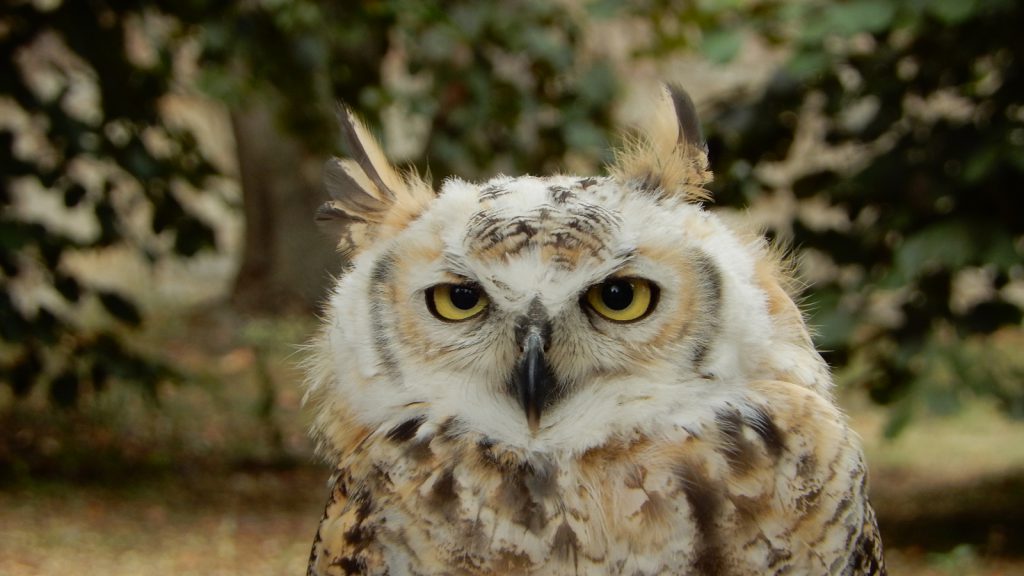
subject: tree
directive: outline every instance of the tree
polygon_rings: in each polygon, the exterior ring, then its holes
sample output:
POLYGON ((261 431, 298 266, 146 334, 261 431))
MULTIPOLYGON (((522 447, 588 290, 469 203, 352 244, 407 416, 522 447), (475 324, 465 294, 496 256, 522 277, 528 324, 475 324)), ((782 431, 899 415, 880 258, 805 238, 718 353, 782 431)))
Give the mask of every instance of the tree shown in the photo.
POLYGON ((271 314, 294 309, 315 310, 331 280, 341 269, 342 260, 312 224, 312 215, 325 198, 320 185, 322 164, 335 148, 334 100, 359 102, 363 91, 380 85, 380 63, 387 50, 386 38, 393 19, 386 11, 358 3, 303 1, 282 3, 231 3, 221 18, 206 21, 201 32, 203 77, 199 80, 206 90, 229 104, 242 186, 245 235, 241 266, 231 297, 234 306, 251 311, 271 314))

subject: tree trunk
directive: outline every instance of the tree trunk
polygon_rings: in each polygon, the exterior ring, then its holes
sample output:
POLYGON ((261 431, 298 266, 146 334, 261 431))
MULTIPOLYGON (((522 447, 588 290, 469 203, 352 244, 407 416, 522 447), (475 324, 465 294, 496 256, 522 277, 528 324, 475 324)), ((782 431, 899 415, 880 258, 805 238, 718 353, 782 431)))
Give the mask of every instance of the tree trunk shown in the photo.
POLYGON ((305 312, 319 307, 331 282, 341 269, 342 260, 329 239, 319 232, 313 220, 314 210, 327 198, 321 187, 321 171, 324 158, 314 157, 292 136, 278 126, 269 103, 259 102, 232 114, 232 125, 236 142, 244 205, 245 233, 242 263, 234 286, 232 298, 234 305, 241 310, 258 313, 305 312))

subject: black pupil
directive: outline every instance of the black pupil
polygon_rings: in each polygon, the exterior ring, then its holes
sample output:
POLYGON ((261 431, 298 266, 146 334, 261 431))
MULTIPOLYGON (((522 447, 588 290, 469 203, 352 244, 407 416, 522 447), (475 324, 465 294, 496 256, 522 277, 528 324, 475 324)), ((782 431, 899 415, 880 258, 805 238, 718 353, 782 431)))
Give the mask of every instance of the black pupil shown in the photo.
POLYGON ((602 287, 601 297, 604 304, 609 308, 617 311, 626 309, 632 303, 634 298, 632 285, 627 281, 613 281, 605 283, 602 287))
POLYGON ((478 292, 475 288, 466 286, 453 286, 450 290, 450 300, 455 307, 461 310, 469 310, 473 308, 478 304, 480 297, 478 292))

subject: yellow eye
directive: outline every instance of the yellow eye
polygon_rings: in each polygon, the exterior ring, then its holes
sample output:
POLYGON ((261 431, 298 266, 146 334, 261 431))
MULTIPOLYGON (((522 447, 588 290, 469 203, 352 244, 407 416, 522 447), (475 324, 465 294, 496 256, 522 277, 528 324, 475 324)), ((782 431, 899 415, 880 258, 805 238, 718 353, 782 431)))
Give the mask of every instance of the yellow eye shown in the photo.
POLYGON ((617 322, 629 322, 644 318, 653 308, 657 299, 657 287, 647 280, 636 278, 614 278, 593 286, 587 292, 585 298, 587 303, 596 313, 609 320, 617 322))
POLYGON ((428 307, 433 314, 442 320, 451 321, 462 321, 476 316, 486 309, 489 302, 485 293, 478 286, 471 284, 440 284, 426 290, 426 298, 428 307))

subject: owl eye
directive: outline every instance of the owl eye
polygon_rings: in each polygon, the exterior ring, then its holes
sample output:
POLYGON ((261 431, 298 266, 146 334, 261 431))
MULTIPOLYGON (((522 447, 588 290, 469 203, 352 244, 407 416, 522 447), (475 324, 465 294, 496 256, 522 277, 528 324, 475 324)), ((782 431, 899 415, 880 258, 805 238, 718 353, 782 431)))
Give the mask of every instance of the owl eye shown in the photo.
POLYGON ((488 298, 481 288, 472 284, 440 284, 429 288, 426 292, 426 301, 429 310, 441 320, 450 321, 459 321, 466 320, 478 315, 485 310, 489 302, 488 298))
POLYGON ((585 296, 585 302, 595 312, 606 319, 618 322, 630 322, 643 318, 653 309, 657 299, 657 287, 647 280, 638 278, 613 278, 589 288, 585 296))

